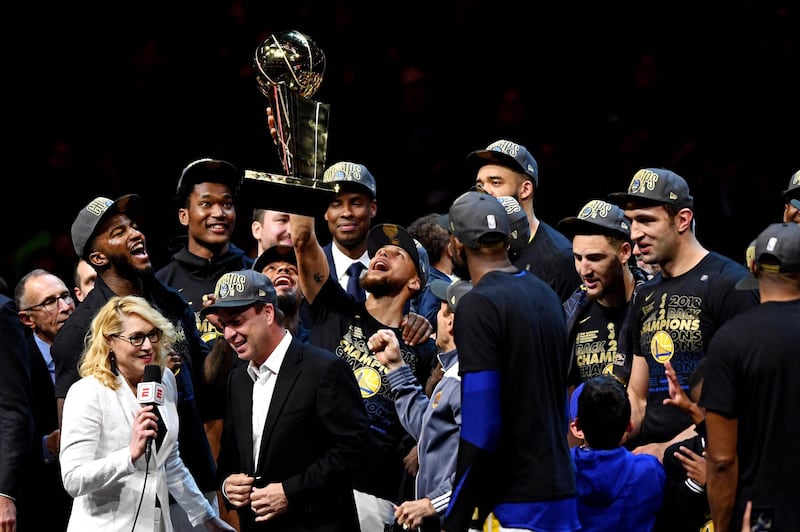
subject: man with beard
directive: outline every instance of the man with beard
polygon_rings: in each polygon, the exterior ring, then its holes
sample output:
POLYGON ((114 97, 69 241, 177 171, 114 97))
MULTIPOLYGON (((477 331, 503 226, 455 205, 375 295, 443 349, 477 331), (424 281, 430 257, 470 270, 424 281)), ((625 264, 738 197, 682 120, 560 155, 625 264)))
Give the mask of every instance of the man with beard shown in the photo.
POLYGON ((369 267, 361 274, 361 284, 366 291, 366 300, 359 302, 349 296, 331 273, 328 260, 314 233, 314 218, 292 214, 291 218, 292 236, 298 264, 300 286, 309 306, 311 321, 311 343, 330 350, 348 362, 356 375, 369 416, 375 460, 363 466, 354 479, 354 493, 362 532, 382 531, 386 525, 394 522, 394 505, 403 499, 403 484, 412 480, 404 477, 404 460, 415 443, 400 423, 388 382, 387 370, 368 348, 367 341, 380 329, 392 329, 399 338, 401 355, 421 384, 427 380, 435 353, 435 345, 432 339, 411 345, 402 340, 401 328, 407 319, 404 315, 404 307, 426 284, 429 268, 418 248, 418 244, 403 227, 392 224, 382 224, 372 228, 367 235, 367 250, 370 257, 369 267))
POLYGON ((480 522, 491 512, 502 528, 518 530, 574 530, 579 528, 574 474, 565 431, 567 424, 565 399, 568 364, 566 321, 558 296, 542 279, 513 265, 508 254, 511 229, 509 216, 503 205, 491 196, 470 190, 458 197, 451 206, 448 213, 454 268, 461 279, 471 279, 474 288, 462 296, 454 324, 454 338, 459 350, 459 371, 462 381, 462 423, 453 493, 441 528, 450 532, 464 532, 469 528, 476 508, 480 522))
MULTIPOLYGON (((202 393, 198 374, 208 353, 208 347, 201 339, 195 323, 195 317, 191 308, 178 292, 157 280, 146 247, 146 240, 134 218, 139 206, 139 195, 129 194, 114 200, 98 196, 80 210, 71 227, 71 237, 76 254, 88 262, 97 272, 95 286, 68 319, 55 337, 51 350, 56 367, 55 391, 60 422, 64 399, 70 386, 79 379, 78 366, 79 358, 84 349, 84 340, 95 315, 108 300, 115 296, 137 295, 143 297, 172 322, 178 334, 178 339, 173 346, 175 352, 170 363, 175 375, 178 388, 178 411, 180 419, 179 444, 183 460, 213 507, 218 510, 217 495, 216 468, 196 402, 196 392, 202 393)), ((187 520, 185 513, 175 502, 171 507, 172 521, 187 520)))
POLYGON ((563 218, 557 228, 571 239, 575 268, 582 280, 582 284, 563 305, 566 311, 571 349, 571 363, 568 381, 571 389, 594 376, 602 374, 614 374, 614 360, 625 315, 635 287, 647 279, 647 273, 636 266, 630 266, 632 243, 630 239, 630 223, 621 208, 601 200, 592 200, 582 207, 577 216, 563 218))
POLYGON ((468 171, 474 177, 476 190, 497 197, 510 196, 517 200, 527 217, 530 238, 526 246, 511 260, 518 268, 530 271, 546 282, 557 294, 561 301, 565 301, 580 284, 580 279, 573 267, 570 242, 566 237, 535 214, 535 204, 539 194, 539 175, 538 164, 526 147, 515 142, 501 139, 490 144, 484 149, 471 152, 467 158, 468 171))
POLYGON ((269 277, 272 282, 277 294, 277 304, 284 315, 284 324, 294 337, 305 343, 309 340, 308 322, 309 318, 306 312, 301 312, 302 306, 303 295, 299 285, 299 276, 296 256, 292 245, 278 244, 270 247, 260 254, 253 265, 253 269, 269 277))

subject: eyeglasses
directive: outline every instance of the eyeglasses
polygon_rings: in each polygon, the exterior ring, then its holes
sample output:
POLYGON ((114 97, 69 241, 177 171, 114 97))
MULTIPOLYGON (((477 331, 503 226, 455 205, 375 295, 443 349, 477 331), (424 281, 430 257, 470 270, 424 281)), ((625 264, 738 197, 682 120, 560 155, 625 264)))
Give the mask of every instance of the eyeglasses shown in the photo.
POLYGON ((73 297, 68 293, 64 293, 60 295, 55 297, 51 297, 39 304, 23 309, 23 311, 29 311, 41 308, 50 313, 58 310, 59 306, 59 301, 63 301, 65 304, 69 305, 73 303, 73 297))
POLYGON ((140 347, 143 345, 145 338, 149 339, 151 343, 156 343, 160 341, 162 335, 162 331, 156 328, 146 334, 135 334, 127 337, 121 334, 111 335, 113 337, 124 339, 129 341, 132 346, 136 347, 140 347))

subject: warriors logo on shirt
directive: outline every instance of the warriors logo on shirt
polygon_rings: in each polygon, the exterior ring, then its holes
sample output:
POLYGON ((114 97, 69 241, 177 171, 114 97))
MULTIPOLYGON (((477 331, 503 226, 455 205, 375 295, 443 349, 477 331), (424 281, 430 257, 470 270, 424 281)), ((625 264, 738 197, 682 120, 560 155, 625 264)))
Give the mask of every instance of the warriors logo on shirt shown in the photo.
POLYGON ((674 346, 672 338, 668 332, 662 331, 658 331, 653 336, 650 343, 651 355, 656 361, 662 364, 671 359, 674 354, 674 346))
POLYGON ((367 398, 371 397, 377 393, 381 386, 381 376, 375 369, 368 367, 359 367, 354 372, 358 383, 362 398, 367 398))

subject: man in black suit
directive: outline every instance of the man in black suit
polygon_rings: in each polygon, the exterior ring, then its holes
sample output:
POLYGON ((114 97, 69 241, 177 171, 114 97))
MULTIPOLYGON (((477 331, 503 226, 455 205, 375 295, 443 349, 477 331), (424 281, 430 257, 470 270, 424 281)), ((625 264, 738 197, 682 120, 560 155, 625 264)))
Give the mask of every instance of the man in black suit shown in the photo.
POLYGON ((14 530, 17 525, 17 499, 20 495, 25 455, 31 450, 33 427, 30 402, 31 392, 28 355, 24 338, 24 331, 19 322, 16 305, 12 299, 0 293, 0 363, 2 367, 0 374, 0 460, 0 530, 14 530))
POLYGON ((60 433, 54 385, 55 381, 55 364, 50 353, 50 348, 57 333, 75 310, 72 293, 59 277, 43 269, 37 268, 24 275, 15 288, 15 301, 20 322, 30 331, 26 336, 29 357, 32 391, 32 409, 34 424, 34 441, 23 490, 23 503, 19 520, 20 526, 27 530, 45 530, 52 531, 65 530, 71 510, 72 499, 63 488, 58 458, 60 443, 60 433), (39 505, 41 501, 47 501, 47 511, 41 511, 39 505))
POLYGON ((217 283, 212 303, 201 312, 218 326, 227 341, 247 365, 234 368, 228 379, 227 411, 218 463, 218 472, 222 491, 229 507, 238 509, 241 532, 257 530, 349 532, 359 530, 352 490, 352 477, 359 465, 370 458, 368 417, 354 375, 346 362, 330 352, 299 341, 285 328, 283 315, 278 307, 275 287, 266 275, 251 269, 224 274, 217 283))

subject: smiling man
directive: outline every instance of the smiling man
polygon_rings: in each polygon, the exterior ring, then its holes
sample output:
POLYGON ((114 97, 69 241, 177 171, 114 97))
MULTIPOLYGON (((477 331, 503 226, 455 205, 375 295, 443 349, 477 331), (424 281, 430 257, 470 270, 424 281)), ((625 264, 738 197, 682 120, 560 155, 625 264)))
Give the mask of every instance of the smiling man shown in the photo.
POLYGON ((291 219, 293 241, 298 264, 299 282, 307 302, 311 320, 310 343, 332 351, 349 364, 358 380, 370 422, 370 433, 375 452, 373 461, 363 466, 354 477, 355 498, 362 532, 384 529, 384 525, 394 523, 393 501, 401 495, 405 475, 404 459, 416 444, 400 423, 388 381, 388 372, 367 346, 368 339, 380 329, 391 329, 398 337, 401 355, 419 382, 424 383, 428 378, 435 353, 435 342, 431 339, 411 345, 403 340, 404 307, 426 284, 430 269, 426 255, 420 252, 421 245, 413 239, 405 228, 394 224, 381 224, 372 228, 367 235, 366 244, 370 258, 369 267, 361 274, 361 284, 367 293, 365 301, 358 301, 348 295, 330 271, 329 264, 314 231, 315 221, 310 217, 292 214, 291 219))
POLYGON ((577 216, 561 219, 557 228, 571 239, 575 267, 583 283, 563 305, 567 312, 569 335, 572 349, 570 371, 568 382, 571 388, 599 374, 613 374, 613 363, 625 314, 636 284, 646 281, 646 272, 635 266, 629 266, 633 245, 630 239, 630 222, 619 207, 601 200, 592 200, 582 207, 577 216))
POLYGON ((185 167, 178 181, 175 198, 178 209, 178 221, 186 230, 186 243, 156 275, 159 280, 179 291, 192 307, 197 318, 197 326, 204 341, 213 342, 220 334, 209 321, 199 317, 203 306, 203 296, 213 293, 216 282, 226 272, 250 268, 254 262, 244 251, 231 242, 236 223, 236 211, 234 203, 240 180, 239 170, 230 162, 218 159, 204 158, 192 162, 185 167))
MULTIPOLYGON (((79 211, 71 227, 71 237, 76 254, 88 262, 97 272, 95 286, 66 321, 55 337, 51 350, 56 367, 55 393, 60 417, 67 391, 80 377, 78 373, 78 360, 84 349, 85 338, 94 317, 108 300, 115 296, 137 295, 143 297, 167 317, 176 329, 178 339, 173 345, 174 359, 183 364, 174 368, 178 393, 177 407, 180 420, 179 444, 181 456, 198 484, 214 508, 218 507, 217 500, 216 469, 197 405, 206 393, 200 375, 209 347, 201 340, 195 324, 194 313, 178 292, 157 280, 146 248, 146 239, 137 222, 140 205, 139 195, 128 194, 114 200, 104 197, 96 197, 79 211)), ((189 530, 192 524, 178 503, 172 503, 170 509, 175 530, 189 530)))

